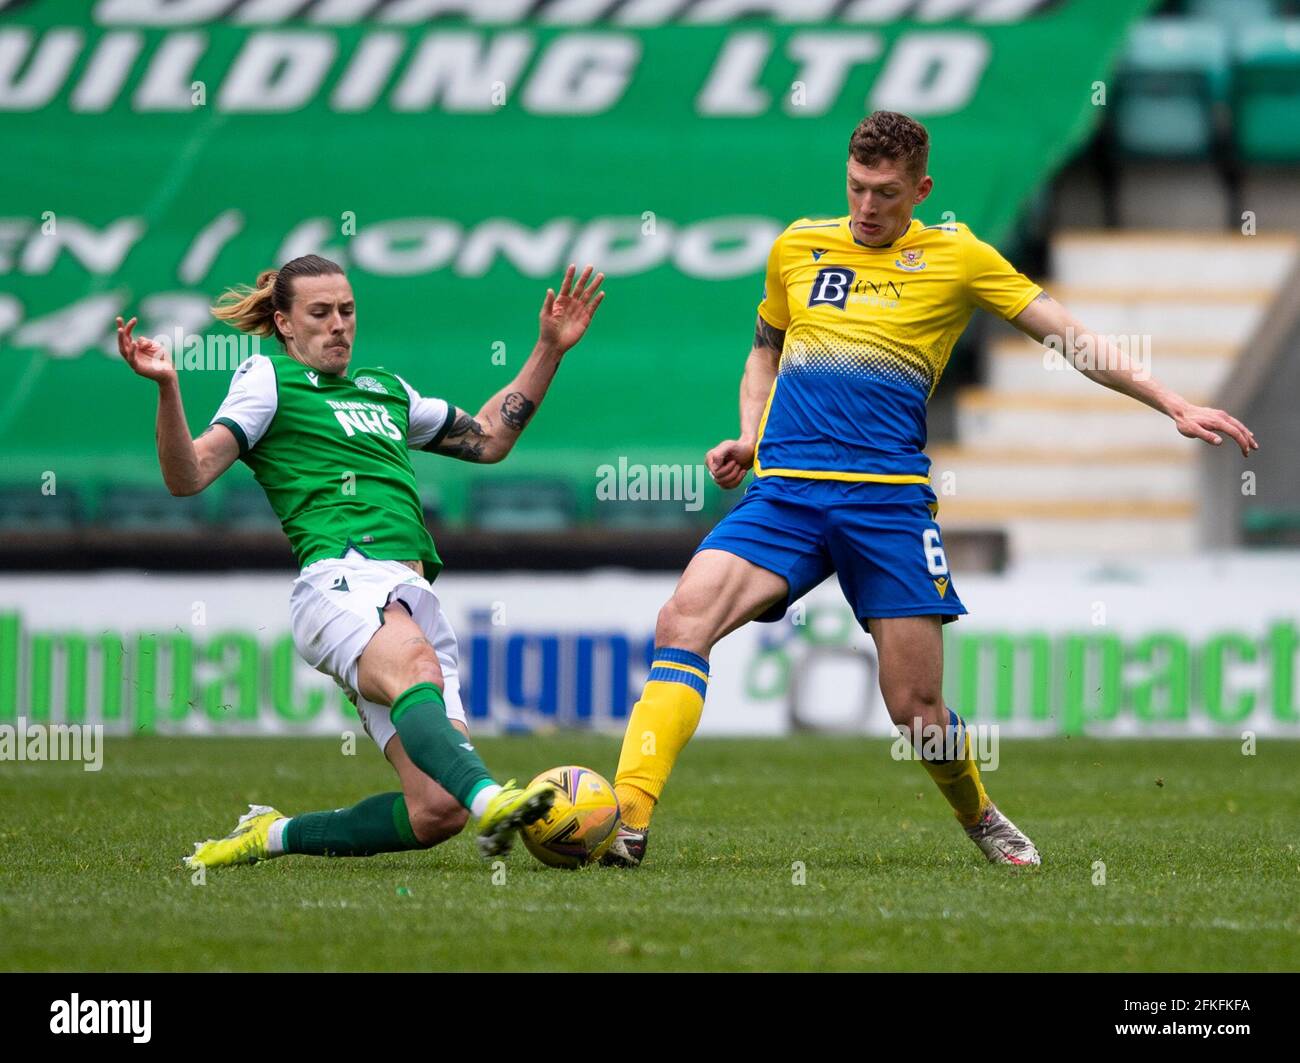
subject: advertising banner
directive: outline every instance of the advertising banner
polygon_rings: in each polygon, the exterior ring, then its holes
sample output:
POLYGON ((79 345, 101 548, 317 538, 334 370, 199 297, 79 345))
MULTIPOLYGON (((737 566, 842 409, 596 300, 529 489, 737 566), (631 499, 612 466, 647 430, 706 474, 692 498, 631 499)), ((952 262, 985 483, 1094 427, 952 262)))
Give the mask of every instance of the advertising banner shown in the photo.
MULTIPOLYGON (((508 381, 531 349, 542 297, 572 260, 607 272, 609 297, 591 337, 571 358, 511 468, 594 480, 596 467, 618 460, 689 462, 735 430, 735 401, 771 240, 795 218, 843 214, 848 136, 871 109, 903 110, 928 124, 935 192, 917 214, 926 223, 961 220, 987 241, 1003 242, 1029 198, 1096 126, 1107 98, 1105 78, 1145 0, 896 0, 854 3, 696 0, 431 2, 264 0, 11 0, 0 4, 0 342, 8 383, 0 402, 0 441, 10 476, 155 481, 152 389, 127 374, 115 350, 113 316, 139 314, 139 333, 164 340, 177 358, 191 427, 208 423, 237 364, 257 346, 215 326, 207 310, 219 292, 304 252, 324 252, 348 269, 359 308, 354 366, 385 365, 422 390, 473 410, 508 381)), ((449 462, 418 462, 418 475, 442 488, 445 513, 461 515, 465 480, 483 472, 449 462)))
MULTIPOLYGON (((1240 736, 1243 732, 1299 738, 1300 556, 1267 556, 1103 569, 1081 564, 1023 568, 1003 577, 956 578, 969 614, 944 629, 947 702, 973 723, 997 725, 1004 736, 1240 736)), ((0 725, 26 720, 104 724, 108 733, 335 734, 358 727, 357 717, 331 680, 299 661, 288 630, 288 576, 191 577, 102 574, 8 577, 0 588, 0 725)), ((435 586, 459 639, 461 694, 474 730, 487 733, 573 727, 620 732, 649 670, 656 614, 676 584, 673 576, 609 572, 585 575, 518 573, 495 576, 441 575, 435 586)), ((783 735, 800 728, 884 735, 893 733, 878 688, 874 646, 855 621, 831 579, 773 624, 749 624, 715 648, 701 734, 783 735)))

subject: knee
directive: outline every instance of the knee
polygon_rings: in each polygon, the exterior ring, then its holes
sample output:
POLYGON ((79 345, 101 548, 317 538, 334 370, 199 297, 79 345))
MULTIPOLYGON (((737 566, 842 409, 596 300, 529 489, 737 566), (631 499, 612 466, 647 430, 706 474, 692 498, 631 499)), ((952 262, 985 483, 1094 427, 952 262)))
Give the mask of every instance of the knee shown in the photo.
POLYGON ((422 800, 408 811, 411 827, 417 841, 423 847, 432 847, 460 833, 468 823, 468 811, 448 795, 444 794, 434 798, 422 800))
POLYGON ((711 648, 704 630, 705 624, 696 605, 679 594, 674 594, 659 611, 656 624, 656 645, 690 650, 706 656, 711 648))
POLYGON ((904 683, 885 691, 886 706, 892 721, 899 726, 910 727, 919 719, 922 726, 946 726, 948 722, 948 712, 941 690, 925 685, 904 683))
POLYGON ((431 646, 427 644, 414 652, 408 660, 404 662, 393 693, 394 698, 417 684, 431 684, 441 692, 444 687, 444 680, 436 654, 431 646))
POLYGON ((670 598, 661 608, 657 616, 655 634, 656 644, 661 646, 668 645, 675 645, 675 637, 683 623, 680 610, 674 598, 670 598))

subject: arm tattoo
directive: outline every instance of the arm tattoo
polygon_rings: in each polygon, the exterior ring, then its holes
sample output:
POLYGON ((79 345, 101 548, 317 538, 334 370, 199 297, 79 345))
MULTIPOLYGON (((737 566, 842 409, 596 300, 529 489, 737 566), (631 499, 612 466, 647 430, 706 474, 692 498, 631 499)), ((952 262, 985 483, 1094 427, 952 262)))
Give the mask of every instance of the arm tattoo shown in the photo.
POLYGON ((785 336, 785 330, 775 328, 766 322, 760 315, 756 322, 753 346, 768 348, 779 354, 783 348, 785 336))
POLYGON ((483 453, 487 435, 477 420, 458 408, 453 408, 451 425, 438 441, 427 447, 435 452, 470 462, 479 462, 483 460, 483 453))
POLYGON ((1033 301, 1035 302, 1044 301, 1048 302, 1053 301, 1046 291, 1042 291, 1033 301))
POLYGON ((510 392, 505 396, 501 408, 501 415, 503 423, 516 431, 522 431, 535 412, 536 404, 520 392, 510 392))

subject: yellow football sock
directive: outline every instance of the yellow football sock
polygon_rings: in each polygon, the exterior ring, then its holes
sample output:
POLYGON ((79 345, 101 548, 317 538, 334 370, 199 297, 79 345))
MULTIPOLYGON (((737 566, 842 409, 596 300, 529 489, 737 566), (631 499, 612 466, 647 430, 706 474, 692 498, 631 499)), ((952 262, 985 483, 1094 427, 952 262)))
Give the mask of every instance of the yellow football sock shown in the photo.
POLYGON ((641 697, 632 710, 624 738, 615 781, 615 788, 624 824, 641 831, 646 828, 677 757, 696 729, 701 718, 708 677, 708 661, 704 658, 685 649, 656 648, 653 664, 641 697))
POLYGON ((950 728, 955 728, 963 752, 947 760, 933 760, 922 758, 922 763, 964 827, 970 827, 978 823, 989 800, 982 784, 977 762, 971 754, 969 737, 964 724, 954 711, 949 709, 950 728))

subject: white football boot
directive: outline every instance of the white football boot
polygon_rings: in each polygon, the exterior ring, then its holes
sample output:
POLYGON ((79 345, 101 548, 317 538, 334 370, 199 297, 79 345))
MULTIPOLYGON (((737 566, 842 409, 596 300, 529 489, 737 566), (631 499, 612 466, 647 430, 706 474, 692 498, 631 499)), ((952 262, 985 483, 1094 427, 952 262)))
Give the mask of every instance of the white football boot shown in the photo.
POLYGON ((637 868, 644 859, 649 829, 639 831, 620 823, 615 839, 601 859, 602 865, 629 868, 637 868))
POLYGON ((978 824, 972 827, 966 828, 966 832, 990 862, 1018 866, 1037 866, 1041 864, 1040 855, 1031 840, 1021 831, 990 801, 978 824))

